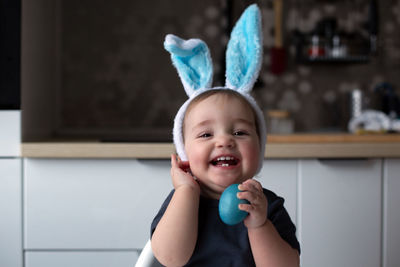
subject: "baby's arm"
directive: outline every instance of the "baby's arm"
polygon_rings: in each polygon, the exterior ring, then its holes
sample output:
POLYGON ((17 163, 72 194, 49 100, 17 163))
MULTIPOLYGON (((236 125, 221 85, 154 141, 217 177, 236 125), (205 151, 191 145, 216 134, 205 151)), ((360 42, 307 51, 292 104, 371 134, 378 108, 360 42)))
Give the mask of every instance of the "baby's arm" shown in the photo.
POLYGON ((169 204, 164 214, 158 224, 153 234, 151 243, 154 254, 160 263, 167 266, 182 266, 189 260, 194 250, 197 238, 198 212, 200 189, 197 183, 190 174, 182 170, 178 163, 175 155, 171 155, 171 175, 175 191, 169 204))
POLYGON ((248 212, 249 212, 249 216, 245 219, 244 223, 248 229, 248 234, 251 247, 256 266, 287 266, 291 267, 295 266, 299 266, 299 256, 298 251, 294 249, 285 241, 281 237, 271 222, 267 218, 268 203, 260 183, 253 179, 249 179, 240 185, 239 189, 245 192, 238 193, 239 198, 248 200, 251 204, 240 204, 239 208, 248 212))

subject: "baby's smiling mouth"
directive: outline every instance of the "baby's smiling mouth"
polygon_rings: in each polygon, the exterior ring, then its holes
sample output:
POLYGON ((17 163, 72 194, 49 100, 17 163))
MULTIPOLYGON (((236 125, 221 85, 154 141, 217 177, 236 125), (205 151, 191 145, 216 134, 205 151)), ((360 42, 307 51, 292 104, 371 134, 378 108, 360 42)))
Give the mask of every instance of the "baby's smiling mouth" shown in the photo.
POLYGON ((213 166, 224 167, 234 166, 238 164, 239 162, 240 161, 236 158, 231 156, 219 156, 215 158, 210 162, 213 166))

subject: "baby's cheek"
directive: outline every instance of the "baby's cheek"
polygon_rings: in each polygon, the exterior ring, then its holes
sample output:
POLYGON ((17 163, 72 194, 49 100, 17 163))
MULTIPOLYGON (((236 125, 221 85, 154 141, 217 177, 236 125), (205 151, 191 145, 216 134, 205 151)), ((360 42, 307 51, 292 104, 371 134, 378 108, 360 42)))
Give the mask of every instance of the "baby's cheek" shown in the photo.
POLYGON ((201 166, 202 162, 201 157, 196 156, 195 154, 190 154, 192 155, 188 155, 188 158, 191 170, 193 174, 197 173, 202 165, 201 166))
POLYGON ((205 166, 204 162, 200 159, 196 158, 192 158, 190 162, 191 168, 192 166, 191 170, 194 175, 200 175, 200 173, 204 170, 205 166))
POLYGON ((249 144, 249 145, 246 150, 246 155, 245 155, 249 162, 249 164, 251 169, 257 170, 259 162, 260 150, 257 143, 256 147, 254 144, 249 144))

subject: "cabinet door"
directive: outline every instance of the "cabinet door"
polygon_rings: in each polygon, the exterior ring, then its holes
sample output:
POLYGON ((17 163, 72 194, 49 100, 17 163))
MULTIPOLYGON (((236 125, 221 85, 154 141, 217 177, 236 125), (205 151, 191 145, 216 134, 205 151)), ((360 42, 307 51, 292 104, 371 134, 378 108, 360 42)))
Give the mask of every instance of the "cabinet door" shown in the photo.
POLYGON ((0 110, 0 123, 1 127, 0 134, 0 157, 9 157, 11 156, 16 157, 20 155, 20 150, 21 134, 21 111, 17 110, 0 110))
POLYGON ((297 160, 264 160, 264 165, 257 178, 262 184, 264 188, 266 188, 272 191, 285 199, 284 205, 288 212, 292 220, 295 225, 297 222, 296 217, 297 209, 297 160))
POLYGON ((21 193, 22 189, 21 184, 21 159, 0 159, 0 266, 15 267, 22 267, 22 248, 21 239, 22 241, 21 232, 22 228, 21 223, 21 193))
POLYGON ((61 267, 87 267, 91 266, 102 267, 132 267, 137 260, 138 256, 137 252, 131 251, 116 252, 114 251, 107 252, 101 251, 85 251, 81 252, 77 251, 68 251, 64 252, 27 252, 25 256, 25 267, 55 267, 53 266, 61 267))
POLYGON ((150 236, 150 224, 166 196, 172 188, 170 176, 170 163, 166 160, 78 160, 51 159, 26 159, 24 176, 25 192, 25 249, 36 249, 140 249, 145 245, 150 236))
POLYGON ((375 267, 381 265, 381 180, 382 160, 301 160, 299 165, 300 209, 299 214, 300 240, 302 247, 302 265, 307 267, 352 266, 375 267))
POLYGON ((383 258, 384 262, 383 267, 394 267, 400 265, 400 255, 399 251, 400 245, 400 233, 399 229, 400 223, 400 205, 399 207, 400 199, 400 159, 386 159, 384 167, 384 214, 383 223, 384 221, 383 232, 384 236, 383 239, 384 253, 383 258))

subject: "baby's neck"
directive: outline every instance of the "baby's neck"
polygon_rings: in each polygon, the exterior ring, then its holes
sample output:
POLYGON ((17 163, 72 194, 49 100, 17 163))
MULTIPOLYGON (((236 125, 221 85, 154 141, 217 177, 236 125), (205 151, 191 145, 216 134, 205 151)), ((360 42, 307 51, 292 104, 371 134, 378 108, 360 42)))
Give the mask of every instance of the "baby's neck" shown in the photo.
POLYGON ((222 192, 216 192, 207 187, 203 185, 200 185, 201 191, 201 195, 206 198, 213 199, 220 199, 222 192))

